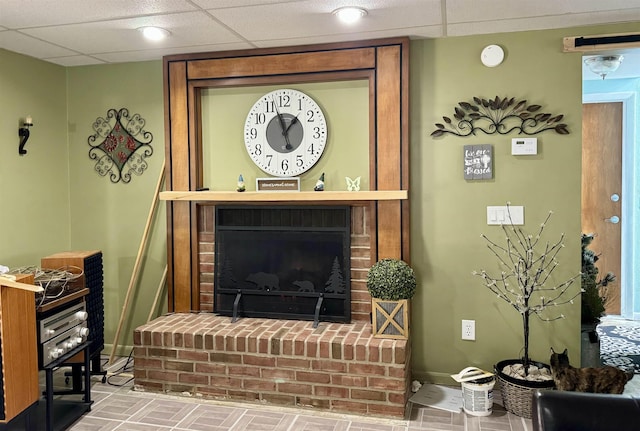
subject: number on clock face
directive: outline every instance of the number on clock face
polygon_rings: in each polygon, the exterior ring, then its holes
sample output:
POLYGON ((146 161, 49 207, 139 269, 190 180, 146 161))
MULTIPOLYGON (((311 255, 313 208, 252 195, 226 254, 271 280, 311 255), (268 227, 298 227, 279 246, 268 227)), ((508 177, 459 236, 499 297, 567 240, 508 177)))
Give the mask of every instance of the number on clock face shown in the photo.
POLYGON ((244 140, 247 151, 253 162, 261 169, 267 173, 277 176, 287 177, 300 175, 310 169, 320 158, 325 148, 327 137, 327 127, 324 115, 318 104, 309 96, 299 91, 291 89, 279 89, 263 95, 251 108, 246 119, 244 131, 244 140))

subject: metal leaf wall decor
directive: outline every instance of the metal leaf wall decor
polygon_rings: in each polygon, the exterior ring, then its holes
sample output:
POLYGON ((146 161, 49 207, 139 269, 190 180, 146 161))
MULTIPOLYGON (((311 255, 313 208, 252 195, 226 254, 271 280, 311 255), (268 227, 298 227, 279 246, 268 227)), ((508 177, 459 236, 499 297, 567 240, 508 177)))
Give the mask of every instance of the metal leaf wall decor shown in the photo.
POLYGON ((567 125, 561 122, 564 116, 563 114, 556 115, 540 112, 541 105, 528 104, 527 100, 516 101, 515 98, 501 98, 497 96, 493 99, 488 99, 473 97, 473 103, 465 102, 460 102, 454 108, 453 118, 443 116, 444 123, 435 123, 436 129, 430 135, 434 137, 438 137, 448 133, 459 136, 477 135, 478 131, 487 134, 497 134, 505 135, 513 132, 526 135, 534 135, 549 130, 565 135, 569 133, 567 125))
POLYGON ((89 157, 93 160, 97 160, 95 169, 102 177, 110 173, 110 180, 114 183, 121 181, 127 184, 131 179, 131 173, 141 175, 148 166, 145 159, 154 153, 150 144, 153 138, 152 134, 144 130, 145 121, 138 113, 130 117, 128 109, 122 107, 120 110, 108 109, 106 118, 98 117, 92 126, 96 133, 88 137, 88 144, 92 147, 89 151, 89 157))

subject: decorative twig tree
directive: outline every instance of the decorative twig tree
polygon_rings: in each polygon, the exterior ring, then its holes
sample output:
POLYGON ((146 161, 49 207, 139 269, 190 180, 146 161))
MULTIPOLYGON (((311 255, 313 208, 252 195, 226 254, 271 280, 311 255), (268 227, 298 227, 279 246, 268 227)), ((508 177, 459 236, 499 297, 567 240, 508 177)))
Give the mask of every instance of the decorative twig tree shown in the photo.
POLYGON ((530 364, 529 343, 530 315, 535 315, 545 322, 564 318, 563 314, 548 315, 548 309, 572 302, 581 292, 572 293, 568 290, 575 280, 580 277, 579 273, 563 282, 555 283, 550 277, 559 264, 556 258, 563 246, 564 232, 556 243, 541 243, 542 234, 552 214, 551 210, 535 236, 527 234, 519 227, 513 225, 508 204, 507 207, 510 224, 501 225, 506 236, 504 246, 490 240, 485 234, 480 235, 487 241, 487 248, 497 257, 501 270, 499 275, 491 275, 486 270, 474 271, 473 274, 483 278, 485 286, 499 298, 505 301, 522 315, 524 346, 523 364, 526 375, 530 364))

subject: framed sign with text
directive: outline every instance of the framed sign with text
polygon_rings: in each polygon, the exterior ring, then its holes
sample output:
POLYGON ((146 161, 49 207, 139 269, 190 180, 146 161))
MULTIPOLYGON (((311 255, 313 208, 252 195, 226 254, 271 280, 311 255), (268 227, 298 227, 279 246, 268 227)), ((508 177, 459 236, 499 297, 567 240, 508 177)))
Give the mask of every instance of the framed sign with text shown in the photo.
POLYGON ((464 148, 463 166, 464 178, 466 180, 485 180, 493 178, 493 146, 490 144, 485 144, 481 145, 465 145, 464 148))
POLYGON ((256 192, 271 192, 300 191, 300 177, 286 177, 284 178, 256 178, 256 192))

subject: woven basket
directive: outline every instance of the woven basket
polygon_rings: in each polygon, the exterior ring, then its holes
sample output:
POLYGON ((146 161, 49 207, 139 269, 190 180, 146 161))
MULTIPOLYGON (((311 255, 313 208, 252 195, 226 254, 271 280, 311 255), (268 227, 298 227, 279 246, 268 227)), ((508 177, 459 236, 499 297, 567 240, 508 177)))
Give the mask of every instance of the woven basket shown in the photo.
MULTIPOLYGON (((506 410, 516 415, 524 418, 531 419, 532 415, 532 409, 533 393, 535 389, 551 389, 555 386, 553 381, 548 381, 538 382, 515 379, 502 373, 502 370, 505 366, 523 362, 517 359, 515 360, 507 360, 497 363, 494 367, 504 406, 506 410)), ((531 364, 539 367, 549 368, 548 365, 532 361, 531 364)))

